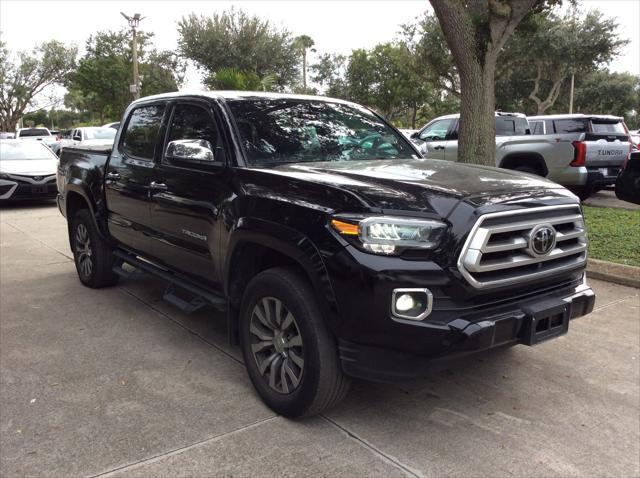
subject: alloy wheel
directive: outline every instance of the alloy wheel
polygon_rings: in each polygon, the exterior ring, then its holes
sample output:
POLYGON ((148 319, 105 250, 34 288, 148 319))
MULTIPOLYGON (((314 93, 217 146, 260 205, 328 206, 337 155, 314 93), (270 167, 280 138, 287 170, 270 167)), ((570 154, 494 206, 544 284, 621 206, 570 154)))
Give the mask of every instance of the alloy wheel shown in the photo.
POLYGON ((79 223, 76 229, 75 240, 75 248, 77 260, 80 269, 85 277, 90 277, 93 269, 92 255, 91 240, 85 224, 79 223))
POLYGON ((255 304, 250 321, 250 343, 252 354, 258 367, 259 372, 266 380, 270 388, 279 393, 286 394, 292 393, 299 386, 304 369, 303 348, 303 342, 294 316, 279 299, 272 297, 264 297, 255 304))

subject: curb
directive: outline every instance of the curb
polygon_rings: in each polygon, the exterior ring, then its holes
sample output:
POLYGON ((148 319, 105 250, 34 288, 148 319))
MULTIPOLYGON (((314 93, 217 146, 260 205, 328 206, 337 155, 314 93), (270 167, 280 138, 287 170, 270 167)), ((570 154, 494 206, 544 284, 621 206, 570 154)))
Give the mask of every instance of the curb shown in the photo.
POLYGON ((593 259, 588 259, 587 270, 587 277, 602 280, 631 287, 640 288, 640 267, 631 266, 593 259))

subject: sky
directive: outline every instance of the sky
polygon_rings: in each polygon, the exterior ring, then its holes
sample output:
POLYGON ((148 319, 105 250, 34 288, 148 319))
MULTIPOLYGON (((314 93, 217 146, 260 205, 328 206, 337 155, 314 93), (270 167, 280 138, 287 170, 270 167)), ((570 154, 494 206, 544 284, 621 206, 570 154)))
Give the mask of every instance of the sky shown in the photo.
MULTIPOLYGON (((291 31, 295 35, 306 34, 314 38, 316 51, 349 54, 354 48, 369 48, 378 43, 392 40, 399 29, 400 24, 410 22, 429 8, 428 0, 328 1, 171 1, 167 0, 141 1, 62 1, 0 0, 0 35, 11 51, 28 49, 43 41, 54 39, 67 43, 74 43, 81 49, 91 33, 101 30, 114 30, 128 26, 120 14, 121 10, 127 14, 140 13, 146 17, 141 24, 141 30, 155 33, 155 45, 160 49, 177 50, 177 20, 192 12, 205 15, 223 11, 233 6, 257 15, 291 31)), ((609 67, 615 71, 628 71, 640 75, 640 0, 582 0, 583 9, 597 8, 619 22, 621 35, 631 40, 620 56, 609 67)), ((200 76, 194 67, 188 69, 184 89, 201 89, 200 76)))

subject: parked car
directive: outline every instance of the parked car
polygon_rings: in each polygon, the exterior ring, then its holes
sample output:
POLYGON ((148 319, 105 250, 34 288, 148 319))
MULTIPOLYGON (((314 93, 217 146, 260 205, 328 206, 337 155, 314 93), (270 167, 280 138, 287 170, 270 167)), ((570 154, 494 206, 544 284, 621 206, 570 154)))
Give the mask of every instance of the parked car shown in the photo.
POLYGON ((51 199, 57 196, 56 180, 57 158, 50 148, 39 142, 14 140, 0 140, 0 202, 24 199, 51 199))
POLYGON ((399 129, 399 130, 407 139, 412 140, 412 138, 418 131, 419 130, 413 129, 399 129))
POLYGON ((630 134, 630 138, 634 148, 636 149, 640 149, 640 130, 634 130, 629 132, 630 134))
POLYGON ((518 344, 532 345, 567 333, 569 320, 591 312, 595 296, 584 280, 588 241, 578 198, 554 182, 515 171, 421 158, 415 146, 375 113, 354 103, 320 97, 244 92, 205 92, 193 95, 174 93, 135 100, 127 109, 113 146, 69 147, 62 150, 58 179, 58 207, 69 223, 69 239, 80 281, 90 288, 108 287, 129 274, 122 262, 170 282, 164 298, 188 312, 208 304, 226 311, 230 341, 240 344, 250 379, 261 397, 275 412, 292 417, 316 414, 340 401, 348 391, 350 376, 378 380, 400 380, 426 374, 435 363, 487 349, 518 344))
POLYGON ((635 150, 629 154, 628 158, 622 166, 615 184, 615 193, 618 198, 622 200, 637 204, 640 204, 640 151, 635 150))
POLYGON ((565 115, 532 116, 528 117, 533 133, 550 137, 554 141, 564 142, 570 139, 574 149, 574 157, 571 162, 572 168, 579 170, 586 179, 573 189, 584 198, 608 186, 614 185, 621 165, 633 147, 629 133, 621 116, 573 114, 565 115))
POLYGON ((4 132, 0 132, 0 139, 14 139, 15 135, 15 133, 4 132))
MULTIPOLYGON (((520 171, 545 177, 570 189, 583 200, 598 190, 614 182, 621 160, 620 155, 629 151, 630 145, 627 135, 603 134, 597 131, 588 133, 572 129, 570 125, 565 127, 564 119, 555 119, 545 120, 540 117, 527 118, 521 114, 496 112, 496 166, 520 171), (549 129, 548 121, 552 128, 557 121, 557 129, 549 129)), ((436 159, 457 160, 459 115, 455 114, 436 118, 429 123, 416 135, 417 139, 423 142, 420 147, 425 157, 436 159)), ((612 117, 598 117, 602 124, 614 129, 621 119, 612 117)))
POLYGON ((40 141, 50 148, 55 154, 59 154, 60 147, 60 143, 59 139, 51 133, 49 129, 41 127, 35 128, 24 128, 18 129, 15 135, 15 139, 40 141))
POLYGON ((105 128, 111 128, 116 130, 119 129, 120 123, 121 122, 111 122, 113 123, 108 123, 102 126, 105 128))
POLYGON ((69 138, 61 140, 61 148, 76 145, 82 145, 86 146, 93 145, 112 145, 117 131, 116 129, 104 127, 79 127, 72 130, 69 138))

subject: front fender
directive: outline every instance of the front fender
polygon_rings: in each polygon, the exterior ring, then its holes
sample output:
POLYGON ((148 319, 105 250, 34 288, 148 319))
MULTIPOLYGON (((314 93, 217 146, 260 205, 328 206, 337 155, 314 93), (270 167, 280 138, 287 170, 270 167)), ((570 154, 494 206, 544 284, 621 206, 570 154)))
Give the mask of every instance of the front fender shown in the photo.
POLYGON ((290 258, 298 264, 307 275, 317 295, 321 300, 321 306, 329 315, 330 323, 336 321, 338 316, 337 302, 322 255, 312 240, 300 231, 281 224, 258 218, 243 217, 238 220, 231 232, 224 264, 225 292, 229 294, 229 282, 231 275, 231 269, 235 255, 241 245, 254 244, 271 249, 290 258))

